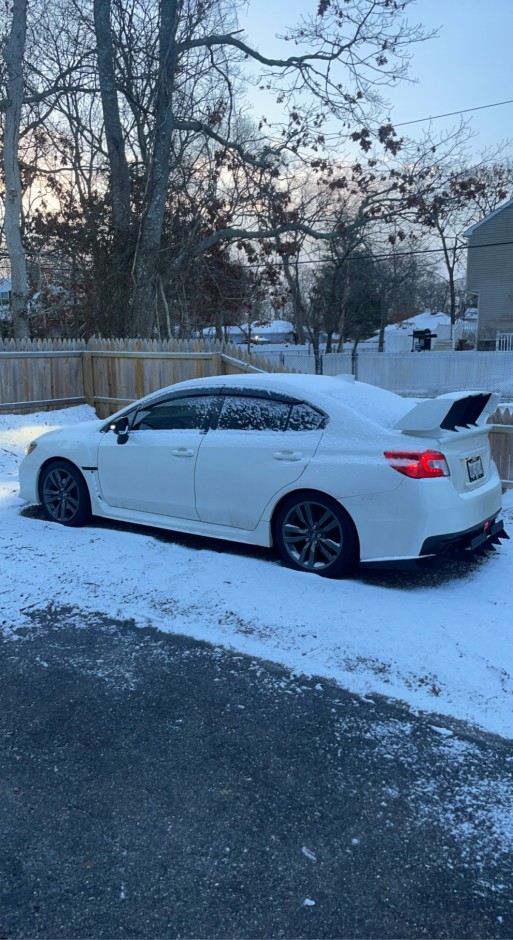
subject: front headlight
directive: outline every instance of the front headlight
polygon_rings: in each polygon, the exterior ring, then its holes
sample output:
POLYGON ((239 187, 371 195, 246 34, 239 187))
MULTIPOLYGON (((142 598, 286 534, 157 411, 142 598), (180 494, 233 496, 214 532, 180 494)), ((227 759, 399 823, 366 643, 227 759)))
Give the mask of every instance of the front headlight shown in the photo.
POLYGON ((31 454, 36 448, 37 446, 37 442, 35 441, 31 441, 25 448, 25 455, 27 456, 31 454))

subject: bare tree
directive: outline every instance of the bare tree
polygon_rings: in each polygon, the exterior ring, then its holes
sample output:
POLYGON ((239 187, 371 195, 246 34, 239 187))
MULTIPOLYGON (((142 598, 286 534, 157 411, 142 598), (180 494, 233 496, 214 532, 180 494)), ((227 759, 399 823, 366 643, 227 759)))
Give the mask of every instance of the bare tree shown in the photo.
POLYGON ((27 309, 28 289, 26 257, 22 237, 22 188, 18 156, 22 102, 24 93, 23 62, 25 48, 27 12, 26 0, 13 0, 11 31, 3 49, 3 55, 7 71, 7 99, 4 103, 5 119, 4 123, 3 162, 5 178, 5 212, 4 227, 7 250, 10 264, 12 293, 11 306, 14 338, 24 338, 29 336, 29 326, 27 309))
POLYGON ((91 282, 87 301, 97 325, 112 332, 151 335, 156 323, 173 323, 173 290, 183 293, 184 275, 197 269, 197 259, 215 255, 219 245, 245 245, 302 242, 309 246, 337 237, 332 225, 313 209, 301 215, 293 199, 281 199, 287 176, 312 172, 330 177, 326 193, 333 195, 341 178, 325 160, 327 121, 336 121, 338 152, 347 140, 358 143, 366 154, 374 138, 393 156, 400 145, 390 125, 380 125, 382 86, 404 75, 410 44, 425 37, 420 29, 410 27, 403 15, 410 0, 321 0, 316 11, 287 35, 296 52, 284 58, 268 57, 255 50, 238 29, 236 4, 212 0, 50 0, 42 7, 31 5, 22 122, 27 155, 20 185, 45 180, 52 198, 32 215, 27 229, 32 245, 46 243, 67 254, 72 271, 89 266, 91 282), (274 127, 263 118, 258 128, 242 118, 247 62, 261 71, 258 80, 283 105, 284 120, 274 127))
MULTIPOLYGON (((154 72, 153 97, 144 102, 131 92, 127 104, 138 112, 137 126, 145 128, 144 143, 146 159, 143 202, 138 223, 133 267, 132 331, 145 335, 152 331, 157 293, 158 270, 166 210, 172 197, 169 187, 179 135, 188 135, 203 154, 216 152, 224 162, 226 173, 245 177, 245 211, 227 224, 219 224, 177 253, 172 263, 173 273, 222 240, 271 239, 291 231, 313 232, 312 227, 288 221, 269 227, 256 226, 246 210, 281 172, 284 153, 298 154, 300 148, 322 146, 322 127, 329 115, 347 123, 364 120, 379 104, 378 84, 402 75, 407 47, 423 37, 422 32, 409 26, 402 15, 405 5, 383 0, 351 0, 350 4, 322 0, 316 15, 308 18, 288 37, 306 51, 283 59, 263 56, 240 36, 224 5, 208 0, 158 0, 158 45, 149 69, 154 72), (273 89, 289 112, 279 143, 269 143, 263 123, 252 143, 239 139, 235 117, 237 112, 234 75, 248 59, 264 69, 266 88, 273 89), (214 97, 212 87, 220 89, 214 97)), ((113 54, 112 31, 105 26, 109 0, 95 0, 96 40, 100 62, 99 77, 103 105, 111 115, 117 104, 112 91, 113 54)), ((122 53, 123 35, 119 31, 114 40, 120 67, 117 83, 118 94, 133 88, 133 77, 126 74, 127 52, 122 53)), ((108 148, 112 193, 116 192, 115 165, 120 152, 111 139, 108 148)), ((354 137, 366 142, 369 131, 365 128, 354 137)), ((107 133, 112 137, 119 125, 116 117, 107 133)))
POLYGON ((412 212, 411 218, 428 232, 432 242, 440 246, 449 294, 449 313, 453 325, 457 314, 457 288, 458 272, 461 268, 466 246, 464 232, 470 225, 494 210, 503 201, 510 196, 513 189, 513 164, 509 161, 499 162, 501 148, 493 155, 485 154, 476 162, 471 162, 465 155, 465 146, 471 136, 466 125, 462 125, 452 136, 452 146, 455 151, 449 161, 447 152, 443 155, 438 153, 439 147, 437 143, 433 144, 434 156, 427 160, 425 156, 419 163, 417 178, 419 182, 418 188, 410 193, 409 202, 412 212))

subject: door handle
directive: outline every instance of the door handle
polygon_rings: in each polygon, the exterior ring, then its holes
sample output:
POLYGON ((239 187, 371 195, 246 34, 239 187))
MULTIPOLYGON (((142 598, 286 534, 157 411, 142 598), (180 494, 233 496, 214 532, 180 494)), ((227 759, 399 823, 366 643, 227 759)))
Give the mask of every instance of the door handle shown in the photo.
POLYGON ((303 459, 302 453, 294 451, 288 450, 290 451, 278 451, 273 454, 274 459, 283 461, 294 462, 303 459))
POLYGON ((176 448, 171 451, 172 455, 176 457, 190 457, 194 456, 195 451, 184 447, 182 448, 176 448))

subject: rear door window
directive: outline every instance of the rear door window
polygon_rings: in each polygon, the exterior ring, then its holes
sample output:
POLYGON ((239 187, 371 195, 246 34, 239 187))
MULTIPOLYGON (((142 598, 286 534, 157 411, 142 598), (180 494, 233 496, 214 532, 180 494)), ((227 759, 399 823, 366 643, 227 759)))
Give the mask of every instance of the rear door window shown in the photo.
POLYGON ((286 430, 290 409, 290 404, 261 397, 253 397, 245 395, 231 395, 225 397, 217 423, 217 429, 222 430, 282 431, 286 430))

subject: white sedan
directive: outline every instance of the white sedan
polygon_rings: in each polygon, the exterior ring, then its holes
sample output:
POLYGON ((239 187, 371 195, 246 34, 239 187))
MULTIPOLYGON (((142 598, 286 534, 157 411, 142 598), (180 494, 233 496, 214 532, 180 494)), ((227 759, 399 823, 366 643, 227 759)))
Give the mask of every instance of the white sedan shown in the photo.
POLYGON ((415 562, 455 549, 469 552, 506 536, 500 519, 501 485, 490 452, 487 418, 495 410, 498 396, 483 392, 457 392, 416 403, 389 392, 343 377, 258 373, 205 378, 175 384, 128 406, 110 418, 46 433, 30 444, 20 468, 21 498, 41 504, 48 519, 70 526, 82 525, 95 516, 262 546, 276 546, 284 563, 298 570, 339 578, 359 565, 378 566, 415 562))

